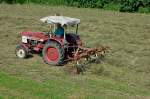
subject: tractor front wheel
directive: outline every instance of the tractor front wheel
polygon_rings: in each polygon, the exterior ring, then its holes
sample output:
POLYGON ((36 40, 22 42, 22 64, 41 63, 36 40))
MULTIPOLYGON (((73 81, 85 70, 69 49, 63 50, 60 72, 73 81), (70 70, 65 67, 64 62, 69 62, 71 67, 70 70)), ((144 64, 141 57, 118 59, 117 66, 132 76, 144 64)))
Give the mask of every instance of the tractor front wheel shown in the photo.
POLYGON ((26 48, 21 45, 18 45, 16 48, 15 52, 17 57, 20 58, 26 58, 28 55, 28 53, 26 49, 24 49, 26 48))
POLYGON ((63 61, 63 59, 64 55, 63 50, 60 45, 61 44, 59 44, 55 42, 51 42, 51 43, 46 44, 43 49, 42 53, 43 55, 43 59, 45 63, 52 65, 62 65, 63 61))

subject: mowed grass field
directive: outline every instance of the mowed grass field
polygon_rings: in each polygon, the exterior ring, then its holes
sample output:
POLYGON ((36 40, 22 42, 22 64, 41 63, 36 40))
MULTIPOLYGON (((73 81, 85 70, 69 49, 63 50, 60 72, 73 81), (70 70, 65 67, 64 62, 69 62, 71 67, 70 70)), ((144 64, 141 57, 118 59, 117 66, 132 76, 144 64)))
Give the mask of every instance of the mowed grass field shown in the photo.
POLYGON ((0 99, 150 99, 150 14, 137 14, 121 13, 117 12, 94 9, 79 8, 65 7, 62 6, 58 7, 54 7, 35 5, 8 5, 2 4, 0 7, 0 99), (59 13, 65 16, 75 17, 81 19, 81 23, 79 29, 79 33, 83 42, 85 46, 91 47, 100 46, 108 46, 112 49, 107 55, 104 61, 100 64, 89 64, 89 67, 84 75, 75 75, 70 73, 67 68, 74 65, 71 63, 69 63, 64 66, 59 67, 55 66, 50 66, 44 63, 40 55, 34 55, 33 57, 26 59, 18 59, 15 55, 15 48, 21 38, 19 34, 20 32, 25 30, 38 31, 48 31, 47 25, 43 24, 38 20, 41 18, 50 15, 54 15, 55 13, 59 13))

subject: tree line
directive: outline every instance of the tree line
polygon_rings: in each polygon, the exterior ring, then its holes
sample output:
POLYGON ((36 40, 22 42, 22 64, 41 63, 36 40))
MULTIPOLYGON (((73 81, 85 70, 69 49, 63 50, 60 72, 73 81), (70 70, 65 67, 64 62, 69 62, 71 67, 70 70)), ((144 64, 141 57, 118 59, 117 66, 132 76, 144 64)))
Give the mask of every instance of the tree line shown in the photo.
POLYGON ((33 3, 39 4, 54 5, 61 5, 72 6, 84 8, 99 8, 103 9, 118 10, 121 12, 136 12, 140 11, 142 12, 146 12, 150 13, 150 0, 0 0, 0 3, 17 4, 16 3, 22 4, 33 3))

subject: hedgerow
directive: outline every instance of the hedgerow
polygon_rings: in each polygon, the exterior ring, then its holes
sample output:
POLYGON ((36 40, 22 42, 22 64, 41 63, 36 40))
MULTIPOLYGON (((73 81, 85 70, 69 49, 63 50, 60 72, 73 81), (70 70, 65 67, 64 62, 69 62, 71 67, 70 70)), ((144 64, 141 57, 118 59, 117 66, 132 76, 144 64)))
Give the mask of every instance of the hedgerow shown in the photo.
POLYGON ((120 6, 119 7, 119 11, 124 12, 138 12, 140 8, 144 8, 141 10, 147 10, 145 11, 150 12, 150 0, 0 0, 0 4, 1 3, 5 2, 3 3, 13 4, 17 3, 21 4, 28 3, 45 4, 50 5, 63 5, 72 6, 86 8, 103 8, 108 6, 106 5, 110 5, 110 7, 113 3, 113 8, 115 4, 117 8, 118 6, 116 5, 122 5, 120 6))

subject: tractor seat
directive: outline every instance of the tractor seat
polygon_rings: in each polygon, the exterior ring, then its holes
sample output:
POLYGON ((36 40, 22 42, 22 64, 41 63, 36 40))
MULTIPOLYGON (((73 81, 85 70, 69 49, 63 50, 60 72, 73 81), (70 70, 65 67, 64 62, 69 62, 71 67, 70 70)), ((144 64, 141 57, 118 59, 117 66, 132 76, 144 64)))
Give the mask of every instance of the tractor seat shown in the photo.
POLYGON ((70 34, 66 34, 66 40, 68 43, 75 44, 77 39, 78 39, 77 35, 72 33, 68 33, 70 34))

